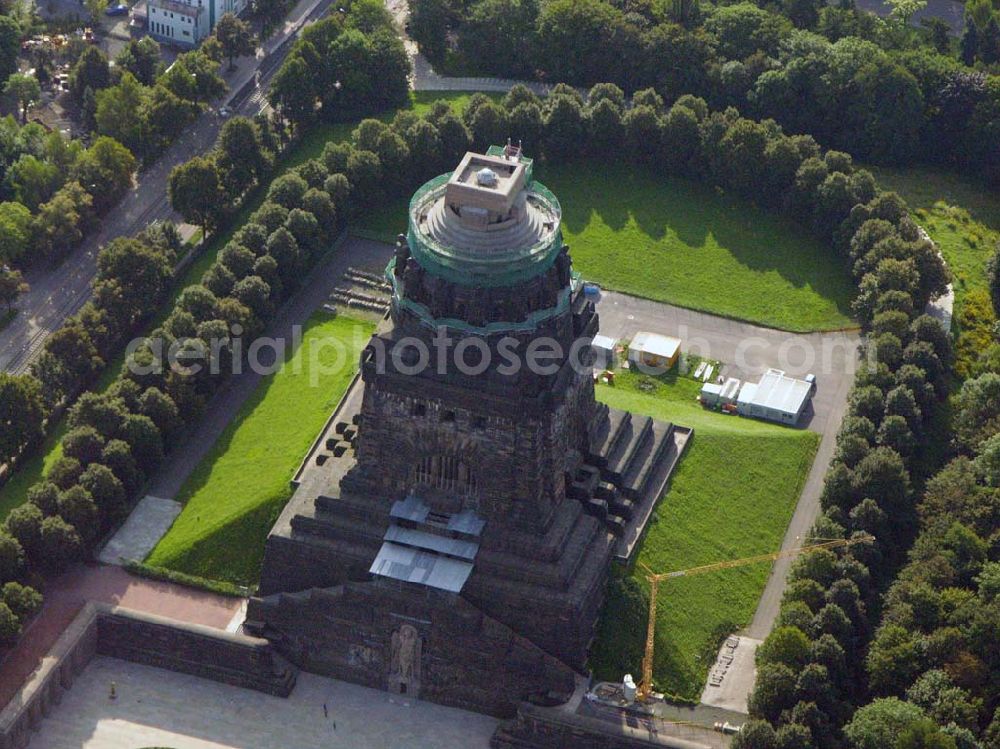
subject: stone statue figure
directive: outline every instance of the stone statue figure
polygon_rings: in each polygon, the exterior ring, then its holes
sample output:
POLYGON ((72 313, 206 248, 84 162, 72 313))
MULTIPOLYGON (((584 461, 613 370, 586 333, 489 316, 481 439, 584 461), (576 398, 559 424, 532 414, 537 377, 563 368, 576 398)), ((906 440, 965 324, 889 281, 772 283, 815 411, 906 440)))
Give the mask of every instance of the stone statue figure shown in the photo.
POLYGON ((415 692, 420 680, 420 664, 422 644, 421 639, 417 631, 412 625, 404 624, 391 635, 390 686, 400 691, 409 692, 415 692), (407 688, 400 688, 404 684, 407 688))

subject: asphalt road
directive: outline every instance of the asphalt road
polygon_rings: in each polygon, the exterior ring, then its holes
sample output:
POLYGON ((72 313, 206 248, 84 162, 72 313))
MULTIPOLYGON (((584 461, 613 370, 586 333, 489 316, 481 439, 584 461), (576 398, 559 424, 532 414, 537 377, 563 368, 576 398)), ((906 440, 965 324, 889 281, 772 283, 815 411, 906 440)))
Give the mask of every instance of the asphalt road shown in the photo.
MULTIPOLYGON (((824 477, 835 449, 836 435, 847 409, 847 398, 858 362, 857 351, 860 340, 856 332, 793 334, 611 292, 603 292, 598 307, 601 334, 625 340, 641 329, 681 338, 683 351, 696 353, 723 362, 722 374, 755 381, 766 368, 775 367, 799 377, 812 372, 816 377, 817 388, 802 426, 821 434, 821 442, 782 543, 782 550, 800 546, 819 514, 824 477)), ((780 559, 775 562, 751 624, 740 634, 759 639, 765 638, 776 621, 791 559, 780 559)))
MULTIPOLYGON (((102 221, 99 230, 91 234, 59 267, 34 269, 26 275, 32 290, 20 298, 17 305, 19 312, 15 319, 0 332, 0 369, 18 374, 26 371, 49 335, 60 327, 66 318, 77 312, 91 296, 90 283, 96 272, 96 256, 102 246, 116 237, 133 235, 156 219, 180 221, 180 217, 170 207, 167 195, 167 181, 172 168, 212 148, 224 121, 214 109, 203 113, 166 151, 156 163, 140 174, 134 187, 102 221)), ((302 0, 290 14, 284 27, 269 39, 254 58, 242 58, 234 72, 223 71, 231 90, 220 104, 227 104, 236 114, 254 116, 267 105, 263 95, 269 81, 291 47, 290 41, 304 25, 325 13, 333 0, 302 0), (260 77, 255 87, 255 75, 259 70, 260 77)))

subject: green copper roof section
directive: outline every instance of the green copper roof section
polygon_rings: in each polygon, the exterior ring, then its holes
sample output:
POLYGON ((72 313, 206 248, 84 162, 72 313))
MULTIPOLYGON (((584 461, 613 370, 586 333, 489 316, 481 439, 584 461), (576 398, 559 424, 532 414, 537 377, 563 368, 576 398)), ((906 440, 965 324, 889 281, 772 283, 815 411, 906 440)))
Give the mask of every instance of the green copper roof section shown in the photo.
MULTIPOLYGON (((550 268, 562 248, 563 240, 560 226, 542 240, 530 246, 514 247, 493 253, 480 253, 442 244, 419 229, 420 216, 426 214, 430 207, 443 196, 452 172, 447 172, 427 182, 414 193, 409 206, 408 244, 412 254, 427 272, 456 284, 473 287, 499 287, 519 284, 545 272, 550 268)), ((526 185, 529 200, 542 202, 557 219, 561 218, 561 207, 556 196, 539 182, 532 180, 526 185)))
POLYGON ((392 286, 392 301, 401 308, 412 312, 423 325, 432 330, 443 327, 464 333, 485 336, 506 333, 530 332, 536 330, 541 323, 568 310, 572 297, 577 291, 582 282, 581 274, 572 270, 570 285, 560 292, 556 306, 531 313, 524 321, 493 321, 483 326, 475 326, 463 320, 452 318, 436 318, 425 305, 406 298, 403 292, 402 285, 395 273, 396 258, 391 258, 385 270, 385 277, 392 286))

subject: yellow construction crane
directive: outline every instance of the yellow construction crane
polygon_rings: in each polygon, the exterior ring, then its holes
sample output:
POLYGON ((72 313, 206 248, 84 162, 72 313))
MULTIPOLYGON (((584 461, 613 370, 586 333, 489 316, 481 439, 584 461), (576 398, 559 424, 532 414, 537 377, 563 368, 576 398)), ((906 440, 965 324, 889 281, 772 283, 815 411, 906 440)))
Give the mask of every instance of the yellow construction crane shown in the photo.
POLYGON ((833 549, 875 541, 874 536, 865 534, 846 539, 835 539, 800 547, 740 559, 724 561, 682 570, 663 573, 654 573, 645 563, 639 562, 647 574, 647 579, 651 585, 645 649, 642 665, 642 680, 636 692, 637 699, 646 700, 652 692, 652 676, 655 630, 655 618, 659 583, 668 579, 693 575, 801 555, 825 549, 833 549))

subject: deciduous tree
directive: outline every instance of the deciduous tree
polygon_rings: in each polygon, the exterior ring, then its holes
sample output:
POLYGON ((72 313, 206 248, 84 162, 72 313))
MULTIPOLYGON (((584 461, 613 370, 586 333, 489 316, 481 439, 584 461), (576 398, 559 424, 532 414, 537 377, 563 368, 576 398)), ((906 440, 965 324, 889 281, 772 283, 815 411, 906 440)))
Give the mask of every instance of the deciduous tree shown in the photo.
POLYGON ((231 12, 227 12, 218 20, 214 33, 222 47, 223 54, 228 58, 230 71, 234 69, 234 58, 253 54, 255 49, 255 40, 250 27, 246 22, 240 19, 231 12))
POLYGON ((20 106, 22 122, 26 122, 29 107, 37 102, 41 95, 41 89, 37 78, 33 75, 28 74, 14 73, 7 78, 4 88, 4 93, 14 98, 20 106))
POLYGON ((206 235, 214 229, 223 212, 222 193, 218 168, 214 158, 207 156, 198 156, 174 168, 170 175, 168 187, 169 198, 172 206, 183 216, 185 220, 200 226, 206 235))

